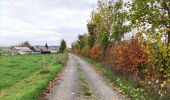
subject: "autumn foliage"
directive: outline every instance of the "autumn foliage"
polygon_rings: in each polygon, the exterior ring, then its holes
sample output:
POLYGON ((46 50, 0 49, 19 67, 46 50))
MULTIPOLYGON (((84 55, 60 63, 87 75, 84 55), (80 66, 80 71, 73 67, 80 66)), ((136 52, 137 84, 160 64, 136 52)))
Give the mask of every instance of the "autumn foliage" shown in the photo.
POLYGON ((140 42, 137 40, 133 39, 131 40, 122 42, 118 44, 113 43, 113 44, 110 48, 108 54, 108 61, 112 67, 112 69, 122 73, 129 73, 138 74, 141 69, 145 69, 141 67, 144 67, 148 62, 148 58, 146 54, 142 48, 140 42))
POLYGON ((103 55, 102 50, 99 45, 100 44, 95 44, 91 50, 90 55, 91 58, 97 61, 101 61, 103 59, 103 55))
POLYGON ((88 57, 90 56, 90 47, 88 46, 84 46, 86 47, 83 47, 81 51, 81 55, 88 57))
POLYGON ((126 3, 122 0, 99 0, 97 9, 91 13, 91 18, 88 22, 87 26, 88 34, 84 35, 78 36, 78 40, 72 44, 77 44, 72 46, 73 52, 74 50, 76 54, 80 54, 88 57, 88 50, 86 46, 92 48, 90 52, 90 57, 94 60, 101 62, 114 73, 119 76, 129 80, 134 80, 134 83, 143 88, 150 94, 154 96, 153 98, 156 99, 166 100, 170 100, 170 44, 169 46, 170 39, 169 22, 168 18, 169 14, 167 8, 170 3, 169 0, 162 0, 164 1, 156 0, 148 0, 144 2, 143 0, 133 0, 133 2, 126 3), (129 36, 133 35, 130 40, 129 36), (129 25, 124 23, 128 22, 129 25), (129 8, 129 10, 126 9, 129 8))

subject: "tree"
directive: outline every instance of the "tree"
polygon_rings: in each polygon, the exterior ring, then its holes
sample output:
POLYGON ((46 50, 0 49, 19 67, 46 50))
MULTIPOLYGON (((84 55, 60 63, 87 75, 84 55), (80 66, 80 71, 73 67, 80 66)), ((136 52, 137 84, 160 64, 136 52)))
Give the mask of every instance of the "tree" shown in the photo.
POLYGON ((137 26, 141 28, 142 27, 143 27, 147 28, 147 32, 149 28, 150 29, 151 33, 146 35, 148 36, 152 36, 156 34, 157 36, 157 30, 162 30, 163 36, 166 37, 165 41, 167 44, 170 43, 170 0, 144 0, 146 1, 140 0, 135 0, 132 2, 131 9, 131 16, 132 21, 131 21, 135 28, 137 26))
POLYGON ((96 25, 94 23, 90 22, 88 22, 87 27, 89 35, 88 42, 89 47, 92 48, 95 43, 96 39, 96 30, 97 32, 96 25))
POLYGON ((31 48, 31 46, 29 42, 27 41, 24 42, 18 45, 20 47, 26 47, 31 48))
POLYGON ((96 39, 94 39, 93 40, 92 44, 96 43, 100 45, 101 48, 105 51, 109 44, 114 41, 121 41, 121 40, 126 32, 130 31, 130 30, 129 26, 124 24, 125 23, 127 22, 127 10, 124 8, 125 4, 123 1, 124 0, 117 0, 116 2, 112 0, 99 0, 97 9, 91 13, 91 19, 89 23, 88 24, 88 29, 90 36, 90 40, 92 36, 95 35, 96 39), (94 43, 94 40, 96 41, 94 43))
POLYGON ((72 52, 78 54, 80 54, 80 47, 77 41, 76 41, 72 43, 72 52))
POLYGON ((91 23, 95 24, 96 26, 96 38, 95 43, 99 44, 101 48, 101 49, 105 50, 107 46, 109 43, 110 39, 109 36, 110 38, 110 33, 112 29, 111 28, 112 23, 113 25, 112 21, 112 17, 111 19, 112 13, 110 9, 112 8, 109 8, 106 1, 101 0, 101 1, 98 2, 98 6, 97 10, 92 12, 91 19, 91 23))
POLYGON ((64 53, 66 49, 66 44, 65 40, 62 40, 61 43, 59 51, 60 53, 64 53))
POLYGON ((48 50, 49 49, 48 44, 46 42, 45 46, 48 50))
POLYGON ((82 35, 79 35, 78 37, 78 41, 77 41, 81 50, 82 50, 82 48, 88 45, 88 35, 86 34, 82 35))
POLYGON ((87 34, 82 34, 84 35, 79 35, 78 38, 78 40, 72 43, 72 52, 76 53, 77 54, 83 54, 87 56, 88 55, 90 54, 86 54, 90 51, 91 48, 89 42, 89 37, 91 37, 87 34))
POLYGON ((130 26, 124 24, 127 22, 127 11, 124 7, 125 3, 124 4, 123 0, 116 0, 118 1, 114 3, 113 6, 113 13, 114 11, 113 16, 113 21, 114 23, 112 27, 113 29, 111 36, 111 39, 115 39, 114 40, 119 42, 119 40, 120 42, 126 32, 130 31, 130 26))
MULTIPOLYGON (((138 28, 138 32, 137 34, 138 38, 142 41, 145 48, 145 52, 146 52, 149 58, 150 63, 151 65, 147 67, 149 68, 155 71, 156 71, 155 76, 151 81, 153 81, 153 85, 155 80, 160 80, 159 82, 160 84, 166 82, 169 78, 170 80, 170 0, 133 0, 133 1, 130 7, 130 11, 131 23, 133 27, 138 28)), ((168 92, 165 90, 159 90, 159 94, 161 95, 161 99, 163 96, 161 92, 162 91, 168 92)), ((164 96, 166 94, 165 92, 164 96)))
POLYGON ((170 42, 169 38, 170 38, 170 1, 168 0, 144 0, 146 1, 140 0, 135 0, 132 2, 131 9, 131 22, 133 26, 138 28, 139 32, 138 35, 142 41, 146 44, 147 44, 146 51, 149 56, 152 63, 156 68, 154 69, 159 71, 157 72, 159 73, 161 78, 166 78, 170 77, 170 72, 168 72, 168 70, 170 67, 170 63, 169 61, 170 57, 169 53, 170 49, 170 45, 165 45, 168 44, 170 42))

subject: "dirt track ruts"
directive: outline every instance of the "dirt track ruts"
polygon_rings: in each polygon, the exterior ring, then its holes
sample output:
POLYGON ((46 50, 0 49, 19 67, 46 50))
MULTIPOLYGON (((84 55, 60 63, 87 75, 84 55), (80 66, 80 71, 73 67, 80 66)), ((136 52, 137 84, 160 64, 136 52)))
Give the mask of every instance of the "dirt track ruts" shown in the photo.
POLYGON ((79 57, 72 54, 69 54, 69 60, 64 70, 61 75, 60 79, 57 85, 54 86, 51 93, 50 93, 45 97, 49 100, 126 100, 128 99, 124 97, 115 90, 110 86, 108 84, 104 79, 103 77, 98 74, 92 66, 85 61, 80 58, 79 57), (78 80, 80 76, 79 74, 81 74, 87 86, 91 91, 93 93, 89 96, 88 96, 81 94, 81 92, 80 87, 81 86, 78 81, 78 80), (80 68, 78 69, 82 70, 81 73, 77 71, 78 65, 80 68), (79 91, 80 93, 79 95, 77 95, 79 91))

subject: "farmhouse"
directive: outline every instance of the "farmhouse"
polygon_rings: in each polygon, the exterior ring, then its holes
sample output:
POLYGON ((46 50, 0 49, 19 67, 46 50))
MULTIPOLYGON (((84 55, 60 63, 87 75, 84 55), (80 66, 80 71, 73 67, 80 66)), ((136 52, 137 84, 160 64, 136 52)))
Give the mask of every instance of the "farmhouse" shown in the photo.
POLYGON ((49 51, 45 46, 33 46, 31 49, 35 55, 37 53, 42 53, 47 54, 45 53, 50 53, 50 49, 49 51))
POLYGON ((27 47, 12 47, 11 49, 11 53, 12 55, 19 54, 31 54, 32 52, 32 50, 27 47))
POLYGON ((49 49, 51 53, 57 53, 59 50, 59 46, 49 46, 48 49, 49 49))
POLYGON ((41 52, 41 50, 37 47, 39 46, 32 46, 31 49, 33 52, 33 54, 40 54, 41 52))

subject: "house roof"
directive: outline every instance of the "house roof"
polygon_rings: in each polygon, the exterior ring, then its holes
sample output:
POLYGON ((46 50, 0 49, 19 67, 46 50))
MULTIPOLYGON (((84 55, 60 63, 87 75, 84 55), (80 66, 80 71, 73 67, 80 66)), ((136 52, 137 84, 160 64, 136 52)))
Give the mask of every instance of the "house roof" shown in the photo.
POLYGON ((33 47, 32 46, 33 50, 37 51, 41 51, 40 50, 38 47, 34 46, 33 47))
POLYGON ((33 46, 33 49, 37 51, 48 51, 48 49, 44 46, 33 46))
POLYGON ((13 47, 17 50, 26 51, 30 51, 32 50, 27 47, 13 47))

